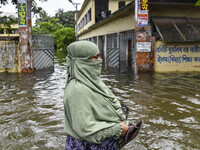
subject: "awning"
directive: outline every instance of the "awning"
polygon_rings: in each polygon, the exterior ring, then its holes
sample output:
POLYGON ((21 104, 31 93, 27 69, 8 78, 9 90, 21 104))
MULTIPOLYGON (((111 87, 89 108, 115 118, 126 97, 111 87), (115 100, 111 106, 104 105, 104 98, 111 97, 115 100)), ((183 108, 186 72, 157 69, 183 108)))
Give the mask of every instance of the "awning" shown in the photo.
POLYGON ((195 18, 177 17, 152 17, 152 19, 157 30, 160 36, 164 42, 200 42, 200 20, 199 18, 195 18))

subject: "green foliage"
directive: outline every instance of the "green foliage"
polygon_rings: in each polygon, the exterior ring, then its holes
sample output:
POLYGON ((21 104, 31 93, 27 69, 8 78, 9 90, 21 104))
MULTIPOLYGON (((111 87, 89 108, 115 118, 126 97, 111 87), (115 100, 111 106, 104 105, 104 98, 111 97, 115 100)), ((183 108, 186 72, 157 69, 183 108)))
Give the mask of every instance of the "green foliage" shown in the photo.
POLYGON ((58 63, 61 64, 64 62, 66 62, 66 59, 65 59, 67 55, 67 51, 57 50, 55 51, 55 55, 58 59, 58 63))
POLYGON ((57 49, 62 50, 66 50, 67 46, 68 45, 73 42, 75 41, 75 30, 72 28, 64 27, 66 28, 63 28, 59 30, 57 30, 54 34, 54 42, 57 48, 57 49))
POLYGON ((34 34, 53 34, 54 36, 54 44, 56 48, 57 46, 58 51, 61 50, 67 51, 66 50, 67 45, 75 41, 75 32, 73 26, 74 28, 74 16, 75 12, 71 11, 67 12, 65 12, 61 9, 59 9, 57 13, 56 12, 55 17, 50 17, 45 11, 41 11, 41 12, 36 20, 36 26, 32 27, 32 30, 34 34))
MULTIPOLYGON (((31 4, 32 6, 31 10, 34 14, 35 15, 40 13, 45 10, 42 9, 42 7, 37 7, 37 2, 36 4, 35 0, 30 0, 33 2, 31 4)), ((48 0, 40 0, 39 1, 45 2, 48 0)))
MULTIPOLYGON (((35 0, 31 0, 32 4, 32 6, 31 10, 34 14, 41 13, 39 12, 43 9, 41 7, 37 7, 37 4, 35 0)), ((0 0, 0 4, 5 5, 7 5, 9 0, 0 0)), ((11 0, 12 1, 10 2, 14 5, 17 5, 17 0, 11 0)), ((48 1, 46 0, 40 0, 38 1, 44 2, 48 1)))
MULTIPOLYGON (((64 12, 63 9, 59 9, 57 13, 56 12, 55 17, 51 17, 47 14, 48 13, 41 8, 42 7, 37 7, 37 5, 36 0, 31 0, 32 2, 32 13, 33 11, 35 16, 36 14, 36 25, 32 27, 32 33, 35 34, 49 34, 54 35, 54 44, 58 49, 59 50, 64 50, 64 53, 66 53, 66 49, 67 45, 75 41, 75 33, 74 29, 75 21, 74 22, 75 11, 72 11, 64 12)), ((9 28, 11 24, 16 23, 18 23, 13 21, 15 20, 10 19, 10 21, 4 22, 6 21, 2 21, 7 19, 5 15, 3 19, 3 17, 0 17, 0 24, 3 23, 5 28, 5 25, 9 28)), ((7 5, 9 0, 0 0, 0 4, 7 5)), ((17 6, 17 0, 12 0, 11 3, 17 6)), ((41 1, 48 1, 46 0, 38 0, 41 1)), ((1 26, 0 29, 1 31, 1 26)))
POLYGON ((36 15, 36 24, 39 24, 41 22, 49 22, 47 21, 51 19, 51 17, 47 15, 49 14, 45 11, 43 10, 42 9, 38 15, 36 15))
POLYGON ((200 6, 200 0, 197 1, 195 6, 200 6))
MULTIPOLYGON (((8 5, 8 0, 0 0, 0 4, 6 5, 7 3, 8 5)), ((17 4, 17 0, 11 0, 11 2, 14 6, 15 5, 17 4)))
POLYGON ((75 24, 74 15, 75 17, 75 11, 70 11, 64 12, 63 9, 59 9, 57 13, 55 14, 55 18, 58 18, 59 19, 59 23, 65 27, 69 27, 73 28, 75 24))
POLYGON ((33 34, 53 34, 54 36, 54 44, 57 48, 59 50, 66 50, 67 45, 75 41, 75 33, 74 28, 64 27, 60 24, 60 22, 59 18, 49 17, 47 14, 43 13, 45 14, 40 16, 42 16, 37 22, 36 26, 35 26, 32 28, 33 34), (46 18, 51 18, 47 20, 46 19, 46 18), (45 22, 42 22, 43 21, 45 22))
MULTIPOLYGON (((17 20, 11 16, 2 16, 4 17, 0 17, 0 30, 6 29, 12 30, 11 25, 17 23, 17 20)), ((4 30, 6 31, 8 30, 4 30)))
MULTIPOLYGON (((17 20, 15 19, 11 16, 3 16, 1 17, 0 18, 0 23, 2 26, 0 26, 0 30, 2 30, 2 27, 5 27, 4 28, 12 30, 11 27, 11 25, 17 23, 17 20)), ((31 0, 32 4, 32 6, 31 11, 35 14, 37 14, 43 11, 44 10, 40 7, 37 7, 37 2, 36 4, 35 0, 31 0)), ((0 0, 0 4, 4 5, 3 6, 8 4, 8 1, 10 1, 10 0, 0 0)), ((11 1, 12 4, 17 6, 17 0, 11 0, 11 1)), ((48 0, 38 0, 44 2, 48 0)), ((2 12, 0 12, 0 13, 4 13, 2 12)))
POLYGON ((32 33, 35 34, 43 34, 39 32, 41 32, 41 30, 39 26, 36 26, 32 27, 32 33))
MULTIPOLYGON (((46 22, 42 22, 38 23, 37 27, 41 28, 40 29, 40 32, 38 33, 43 34, 53 34, 58 30, 64 27, 59 23, 57 22, 60 20, 53 18, 50 19, 50 20, 46 22)), ((35 29, 34 30, 35 32, 35 29)))

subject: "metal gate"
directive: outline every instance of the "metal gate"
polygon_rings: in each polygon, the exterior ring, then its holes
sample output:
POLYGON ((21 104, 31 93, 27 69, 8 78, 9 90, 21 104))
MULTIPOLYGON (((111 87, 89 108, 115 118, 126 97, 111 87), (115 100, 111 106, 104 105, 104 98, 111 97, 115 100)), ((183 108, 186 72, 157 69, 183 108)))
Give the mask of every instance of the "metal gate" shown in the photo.
POLYGON ((129 41, 131 42, 129 43, 131 47, 130 51, 131 50, 132 63, 131 61, 132 64, 131 65, 133 69, 135 65, 135 47, 134 49, 135 45, 135 30, 126 30, 128 31, 120 32, 120 40, 124 40, 129 41))
POLYGON ((107 62, 109 67, 117 67, 118 69, 119 65, 119 48, 117 48, 117 34, 110 34, 112 35, 108 35, 107 43, 108 45, 107 50, 107 54, 108 62, 107 62))
POLYGON ((54 65, 54 39, 52 35, 33 35, 34 54, 34 68, 37 69, 42 69, 55 66, 54 65))

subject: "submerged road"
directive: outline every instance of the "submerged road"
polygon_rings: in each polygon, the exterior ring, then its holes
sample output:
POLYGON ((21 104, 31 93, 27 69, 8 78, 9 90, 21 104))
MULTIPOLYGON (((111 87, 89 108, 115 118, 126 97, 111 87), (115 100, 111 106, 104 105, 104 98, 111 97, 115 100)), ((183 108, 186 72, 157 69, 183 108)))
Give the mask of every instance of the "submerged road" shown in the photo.
MULTIPOLYGON (((135 75, 128 72, 120 72, 112 70, 103 71, 101 78, 105 82, 121 102, 129 106, 130 109, 129 120, 135 123, 142 118, 144 122, 143 128, 137 138, 132 142, 127 145, 124 149, 131 150, 129 149, 150 150, 154 149, 169 150, 173 149, 180 150, 200 150, 200 144, 199 140, 200 134, 200 73, 169 73, 165 74, 151 73, 146 73, 135 75)), ((65 142, 66 134, 63 128, 64 121, 63 106, 63 93, 65 85, 66 65, 65 60, 56 57, 55 62, 54 69, 50 69, 41 71, 37 71, 33 74, 8 74, 4 73, 0 74, 0 149, 5 150, 39 149, 43 150, 52 149, 58 150, 65 149, 65 142)))

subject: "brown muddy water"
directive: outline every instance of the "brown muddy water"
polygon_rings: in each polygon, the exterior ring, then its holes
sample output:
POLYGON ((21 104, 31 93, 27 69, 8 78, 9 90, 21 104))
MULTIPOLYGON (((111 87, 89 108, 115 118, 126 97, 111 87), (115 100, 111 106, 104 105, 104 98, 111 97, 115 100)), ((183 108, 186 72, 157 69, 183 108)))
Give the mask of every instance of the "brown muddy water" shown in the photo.
MULTIPOLYGON (((106 83, 121 102, 129 106, 130 109, 129 120, 135 123, 141 119, 145 122, 140 133, 136 139, 123 148, 125 150, 139 149, 140 150, 200 150, 200 73, 170 73, 166 74, 150 73, 146 73, 135 75, 129 72, 121 72, 109 70, 102 73, 102 80, 106 83)), ((0 149, 3 150, 64 150, 66 134, 63 129, 63 116, 63 93, 65 85, 66 65, 65 60, 56 58, 55 61, 54 69, 50 69, 41 71, 37 71, 33 74, 16 74, 0 73, 0 149)))

